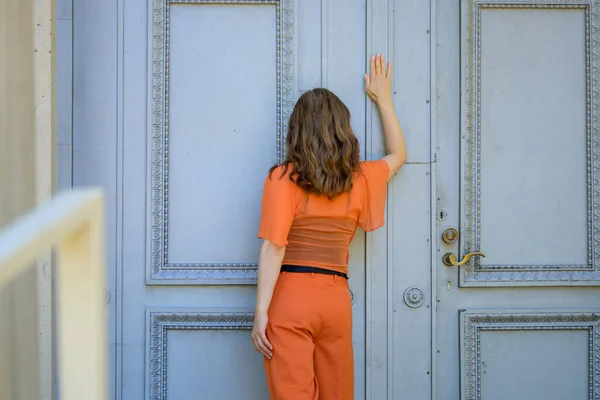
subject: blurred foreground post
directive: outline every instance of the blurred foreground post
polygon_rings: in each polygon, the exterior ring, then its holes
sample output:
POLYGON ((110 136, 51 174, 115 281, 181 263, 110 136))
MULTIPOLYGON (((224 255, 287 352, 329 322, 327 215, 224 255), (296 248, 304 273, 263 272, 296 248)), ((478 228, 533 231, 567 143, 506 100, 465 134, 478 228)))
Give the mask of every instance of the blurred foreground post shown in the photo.
MULTIPOLYGON (((105 279, 104 238, 104 199, 101 191, 91 189, 74 191, 55 196, 52 201, 38 207, 0 232, 0 290, 24 276, 29 271, 35 271, 34 261, 39 253, 53 247, 58 249, 58 257, 55 267, 57 283, 58 313, 58 351, 61 400, 107 400, 107 353, 106 320, 103 291, 105 279)), ((35 398, 35 394, 15 385, 19 383, 9 382, 12 386, 2 394, 2 400, 26 400, 35 398)), ((5 372, 15 368, 19 370, 23 357, 20 349, 9 348, 14 365, 8 364, 5 372)), ((37 375, 27 376, 26 372, 18 378, 35 385, 37 375)))

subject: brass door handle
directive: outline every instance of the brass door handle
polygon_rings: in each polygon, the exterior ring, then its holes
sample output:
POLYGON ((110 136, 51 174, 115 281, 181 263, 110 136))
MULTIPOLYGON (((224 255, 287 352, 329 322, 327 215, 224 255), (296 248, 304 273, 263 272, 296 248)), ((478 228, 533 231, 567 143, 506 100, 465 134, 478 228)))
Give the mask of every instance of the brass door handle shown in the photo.
POLYGON ((442 259, 443 263, 447 266, 459 266, 463 265, 469 261, 473 256, 480 256, 485 257, 485 254, 481 252, 475 252, 469 253, 464 256, 463 260, 459 261, 457 261, 457 257, 454 253, 448 252, 443 255, 442 259))

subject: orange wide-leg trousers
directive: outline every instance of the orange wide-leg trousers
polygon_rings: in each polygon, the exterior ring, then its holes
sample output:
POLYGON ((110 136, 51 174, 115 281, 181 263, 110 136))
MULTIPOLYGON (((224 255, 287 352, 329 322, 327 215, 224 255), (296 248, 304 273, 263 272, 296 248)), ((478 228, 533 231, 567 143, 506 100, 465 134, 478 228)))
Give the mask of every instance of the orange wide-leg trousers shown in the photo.
POLYGON ((265 367, 271 400, 354 400, 354 374, 352 340, 352 319, 351 300, 347 279, 337 276, 307 273, 282 272, 276 284, 268 315, 269 319, 266 334, 273 347, 273 355, 271 360, 265 358, 265 367))

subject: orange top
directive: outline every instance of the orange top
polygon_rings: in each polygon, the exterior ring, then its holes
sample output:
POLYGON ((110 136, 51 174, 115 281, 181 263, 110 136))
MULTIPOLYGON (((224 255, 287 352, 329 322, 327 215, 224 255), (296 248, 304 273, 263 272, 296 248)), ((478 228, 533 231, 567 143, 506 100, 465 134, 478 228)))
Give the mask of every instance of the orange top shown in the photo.
POLYGON ((347 273, 348 259, 348 248, 355 234, 357 226, 366 231, 371 231, 383 226, 389 168, 386 160, 381 160, 361 162, 361 171, 356 177, 351 190, 330 201, 327 197, 307 193, 289 179, 289 172, 281 178, 282 166, 276 168, 271 177, 266 177, 262 201, 262 212, 258 237, 272 242, 280 246, 287 246, 282 264, 321 267, 347 273))

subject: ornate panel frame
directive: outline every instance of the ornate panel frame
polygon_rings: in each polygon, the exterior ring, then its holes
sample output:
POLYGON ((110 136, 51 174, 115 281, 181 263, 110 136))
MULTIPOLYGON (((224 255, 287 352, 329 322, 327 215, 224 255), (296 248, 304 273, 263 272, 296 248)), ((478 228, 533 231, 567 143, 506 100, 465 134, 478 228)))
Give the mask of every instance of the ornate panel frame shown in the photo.
POLYGON ((587 130, 588 263, 580 265, 480 265, 480 257, 474 257, 460 270, 460 285, 465 287, 508 286, 596 286, 600 284, 600 91, 600 0, 463 0, 461 30, 463 99, 461 121, 463 135, 462 146, 461 221, 461 227, 464 234, 461 249, 464 254, 480 250, 481 220, 480 177, 481 139, 481 80, 480 69, 482 44, 481 37, 481 14, 483 10, 498 9, 577 9, 585 11, 585 21, 587 130))
POLYGON ((483 310, 462 310, 460 314, 461 398, 467 400, 481 400, 481 389, 480 385, 482 369, 481 356, 481 333, 485 331, 526 331, 549 330, 588 330, 589 378, 588 400, 595 400, 600 399, 600 310, 577 312, 561 311, 521 310, 517 313, 507 312, 508 313, 490 312, 483 310))
POLYGON ((167 371, 168 365, 167 348, 168 332, 173 330, 251 330, 253 325, 254 313, 247 311, 199 311, 195 309, 181 309, 171 310, 147 309, 147 315, 146 320, 147 324, 146 355, 146 399, 155 400, 165 400, 167 396, 167 371))
POLYGON ((277 112, 275 146, 278 163, 283 158, 283 143, 289 117, 293 108, 297 91, 297 79, 295 71, 294 54, 295 45, 294 30, 295 18, 294 14, 295 0, 153 0, 150 18, 150 33, 152 48, 149 55, 151 97, 149 107, 150 112, 149 121, 151 139, 148 144, 148 170, 151 171, 148 181, 147 230, 147 250, 146 284, 254 284, 257 277, 257 263, 216 263, 204 262, 182 263, 170 263, 168 257, 169 177, 169 116, 170 6, 179 4, 272 6, 276 7, 276 62, 277 112))

